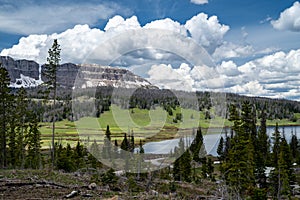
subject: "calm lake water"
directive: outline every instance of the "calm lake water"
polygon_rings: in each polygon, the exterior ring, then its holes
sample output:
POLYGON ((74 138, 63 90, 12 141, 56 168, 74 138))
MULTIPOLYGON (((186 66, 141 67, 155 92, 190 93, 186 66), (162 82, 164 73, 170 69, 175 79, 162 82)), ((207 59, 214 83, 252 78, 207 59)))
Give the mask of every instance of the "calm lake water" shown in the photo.
MULTIPOLYGON (((150 142, 143 145, 145 152, 145 153, 152 154, 167 154, 171 152, 169 151, 173 151, 176 146, 178 147, 178 144, 180 139, 178 138, 176 139, 166 140, 158 142, 150 142)), ((221 137, 222 135, 225 140, 225 130, 221 129, 214 129, 214 134, 204 135, 204 142, 206 150, 207 153, 213 155, 213 156, 217 156, 217 148, 221 137)), ((283 127, 279 127, 279 132, 280 130, 282 136, 284 134, 288 142, 290 142, 292 134, 292 133, 297 135, 298 139, 300 139, 300 126, 281 126, 283 127)), ((184 141, 185 145, 189 145, 193 141, 193 137, 187 137, 182 139, 184 139, 184 141)), ((267 132, 269 136, 271 136, 275 129, 275 127, 267 127, 267 132)), ((230 133, 230 129, 228 127, 227 131, 229 135, 230 133)))

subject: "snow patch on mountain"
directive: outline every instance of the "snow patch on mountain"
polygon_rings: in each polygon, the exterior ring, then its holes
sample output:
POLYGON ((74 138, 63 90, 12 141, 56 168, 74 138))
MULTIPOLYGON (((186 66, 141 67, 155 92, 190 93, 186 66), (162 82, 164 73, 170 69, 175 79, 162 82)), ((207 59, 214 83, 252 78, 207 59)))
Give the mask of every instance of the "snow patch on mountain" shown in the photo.
POLYGON ((10 87, 16 88, 20 88, 22 87, 27 88, 32 87, 36 87, 42 84, 44 82, 41 79, 37 80, 28 76, 26 76, 22 74, 20 74, 20 78, 17 78, 15 82, 10 84, 10 87))

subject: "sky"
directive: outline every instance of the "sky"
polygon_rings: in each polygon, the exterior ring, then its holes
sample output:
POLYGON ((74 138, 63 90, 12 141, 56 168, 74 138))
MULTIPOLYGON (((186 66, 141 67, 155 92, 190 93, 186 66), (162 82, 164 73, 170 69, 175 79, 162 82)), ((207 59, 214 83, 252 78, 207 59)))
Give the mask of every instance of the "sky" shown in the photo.
POLYGON ((173 0, 53 0, 48 1, 28 0, 0 0, 0 56, 10 56, 16 59, 30 59, 42 64, 46 62, 47 52, 55 38, 57 38, 62 50, 61 54, 62 62, 85 63, 95 63, 126 68, 143 77, 152 83, 162 88, 166 88, 193 91, 197 90, 222 91, 252 96, 262 96, 274 98, 284 98, 300 101, 300 5, 299 1, 281 0, 173 0))

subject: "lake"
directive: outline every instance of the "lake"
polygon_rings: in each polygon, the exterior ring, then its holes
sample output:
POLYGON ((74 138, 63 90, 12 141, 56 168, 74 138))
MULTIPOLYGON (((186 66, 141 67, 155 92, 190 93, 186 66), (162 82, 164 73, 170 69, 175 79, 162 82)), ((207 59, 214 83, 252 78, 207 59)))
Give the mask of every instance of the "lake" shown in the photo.
MULTIPOLYGON (((171 152, 169 151, 173 151, 176 146, 178 147, 178 145, 180 138, 175 138, 177 139, 173 139, 156 142, 150 142, 143 145, 146 154, 167 154, 171 152)), ((221 129, 214 129, 214 134, 212 134, 204 135, 204 142, 206 150, 207 153, 213 155, 213 156, 217 156, 217 148, 221 137, 222 135, 225 140, 225 130, 221 129)), ((280 126, 279 130, 282 136, 284 134, 288 142, 290 142, 292 134, 293 133, 297 135, 298 139, 300 139, 300 126, 280 126)), ((189 136, 184 138, 183 137, 185 145, 189 145, 193 141, 193 137, 189 136)), ((269 127, 267 127, 267 133, 270 137, 276 128, 273 126, 269 126, 269 127)), ((230 128, 227 128, 227 131, 229 135, 230 133, 230 128)))

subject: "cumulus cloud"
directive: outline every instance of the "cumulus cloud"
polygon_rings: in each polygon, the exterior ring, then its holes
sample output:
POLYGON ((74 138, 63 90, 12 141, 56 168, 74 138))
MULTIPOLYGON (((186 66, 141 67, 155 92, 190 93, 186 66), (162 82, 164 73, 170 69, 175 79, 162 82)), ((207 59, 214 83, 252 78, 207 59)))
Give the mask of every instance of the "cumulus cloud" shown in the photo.
POLYGON ((223 43, 223 39, 224 35, 228 32, 229 28, 229 26, 222 24, 220 24, 218 19, 217 16, 214 16, 208 17, 208 15, 204 13, 199 13, 201 14, 196 15, 186 22, 185 27, 190 33, 193 39, 195 39, 199 44, 204 46, 208 51, 212 53, 215 49, 217 47, 223 43))
MULTIPOLYGON (((176 41, 184 45, 183 40, 189 38, 196 42, 195 44, 203 45, 207 49, 213 49, 218 46, 224 35, 229 28, 219 23, 216 16, 209 17, 202 13, 187 21, 186 24, 181 24, 168 18, 151 22, 142 27, 139 22, 136 15, 126 19, 117 15, 110 19, 103 30, 96 28, 91 29, 88 25, 77 25, 72 28, 60 33, 56 33, 48 35, 30 35, 26 37, 22 37, 17 45, 2 51, 0 55, 7 55, 16 58, 31 59, 43 64, 46 60, 47 52, 51 45, 54 38, 58 39, 62 49, 61 57, 63 62, 69 62, 80 63, 84 61, 87 56, 105 41, 115 38, 114 42, 111 41, 110 46, 106 46, 106 52, 102 51, 102 58, 108 60, 116 59, 124 53, 124 49, 136 49, 142 46, 146 46, 150 47, 159 42, 164 44, 156 44, 164 49, 176 49, 181 48, 176 41), (129 30, 140 30, 145 32, 148 30, 160 30, 160 31, 142 34, 139 35, 132 33, 133 35, 123 33, 129 30), (180 34, 183 38, 176 36, 169 37, 172 35, 180 34), (188 36, 187 32, 191 32, 191 38, 188 36)), ((153 57, 157 59, 163 58, 165 53, 154 51, 148 51, 148 53, 153 53, 153 57)), ((197 54, 193 48, 187 57, 192 57, 197 54)), ((186 47, 182 47, 181 52, 176 52, 185 55, 189 52, 184 52, 186 47)), ((133 61, 126 66, 135 64, 133 61)), ((144 59, 142 56, 136 60, 144 59)))
POLYGON ((281 11, 280 17, 276 20, 272 20, 271 23, 274 28, 280 30, 287 30, 299 32, 300 30, 300 4, 299 2, 295 2, 290 8, 288 8, 282 12, 281 11))
POLYGON ((191 4, 192 3, 199 5, 205 4, 208 3, 208 0, 191 0, 191 4))
POLYGON ((130 29, 137 29, 141 27, 136 16, 132 16, 131 18, 125 19, 122 17, 118 15, 110 19, 109 20, 104 29, 104 30, 108 32, 111 31, 121 32, 130 29))
POLYGON ((162 65, 153 65, 151 68, 148 73, 149 77, 148 79, 152 84, 156 85, 161 88, 168 89, 172 89, 177 88, 177 90, 182 90, 191 91, 193 90, 194 80, 191 78, 190 73, 191 69, 187 64, 183 63, 180 67, 179 69, 175 69, 170 65, 160 64, 162 65))
POLYGON ((219 91, 235 93, 251 96, 262 96, 274 98, 287 98, 295 100, 300 100, 300 79, 299 75, 300 71, 300 49, 287 52, 279 51, 269 55, 264 56, 240 65, 238 65, 231 60, 222 62, 214 68, 203 65, 197 66, 193 66, 182 64, 179 68, 175 69, 170 65, 156 65, 151 68, 149 72, 149 81, 157 85, 162 88, 166 88, 186 90, 192 91, 199 90, 219 91))
POLYGON ((300 89, 299 87, 300 79, 299 75, 300 71, 300 49, 287 52, 280 51, 248 62, 242 65, 238 66, 232 61, 224 62, 219 66, 217 67, 219 74, 225 74, 226 80, 230 75, 223 69, 237 70, 239 71, 234 78, 239 81, 235 85, 230 87, 226 87, 226 91, 229 91, 248 95, 272 97, 279 98, 283 98, 283 97, 296 100, 299 100, 300 96, 300 89))
POLYGON ((21 59, 25 59, 34 60, 37 62, 42 64, 46 62, 47 55, 48 50, 51 46, 55 38, 58 39, 60 45, 62 50, 61 53, 61 57, 63 62, 68 62, 81 63, 90 52, 92 48, 96 48, 101 40, 105 39, 105 35, 104 32, 98 29, 90 29, 88 25, 77 25, 72 29, 67 30, 59 34, 43 35, 31 35, 27 37, 22 37, 17 45, 15 45, 11 48, 2 50, 1 55, 4 56, 10 56, 14 58, 21 59))
POLYGON ((242 57, 247 57, 254 54, 255 52, 254 48, 250 45, 240 45, 229 42, 224 42, 221 46, 217 47, 212 56, 213 56, 214 60, 219 61, 223 59, 233 58, 242 57))
POLYGON ((216 70, 217 70, 219 74, 225 75, 230 77, 231 76, 237 76, 241 74, 241 73, 238 69, 237 65, 232 61, 231 60, 229 61, 222 61, 222 63, 221 64, 217 66, 216 70))
POLYGON ((217 89, 223 89, 223 81, 222 79, 215 70, 215 69, 204 65, 191 67, 191 66, 185 63, 182 63, 179 68, 175 69, 170 65, 163 64, 159 65, 153 65, 148 73, 149 77, 147 80, 161 88, 170 89, 190 91, 202 90, 217 89))
POLYGON ((33 1, 17 1, 13 5, 14 1, 9 1, 11 2, 3 3, 0 7, 0 29, 6 32, 18 34, 42 34, 65 30, 66 28, 70 28, 78 24, 83 24, 96 25, 100 20, 104 20, 110 17, 116 13, 125 13, 129 11, 113 3, 80 3, 65 4, 58 2, 39 1, 38 3, 33 1))
POLYGON ((261 96, 266 94, 267 92, 261 84, 256 80, 254 81, 250 81, 245 84, 241 86, 242 85, 237 85, 232 87, 232 92, 237 93, 244 94, 252 96, 261 96))
POLYGON ((160 29, 164 29, 175 32, 182 35, 187 36, 187 29, 182 25, 178 22, 171 20, 173 19, 167 18, 166 19, 156 20, 146 24, 144 27, 145 28, 160 29))

